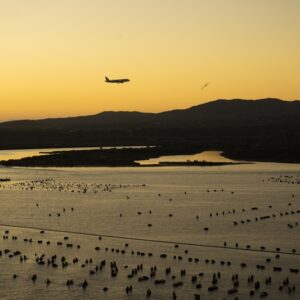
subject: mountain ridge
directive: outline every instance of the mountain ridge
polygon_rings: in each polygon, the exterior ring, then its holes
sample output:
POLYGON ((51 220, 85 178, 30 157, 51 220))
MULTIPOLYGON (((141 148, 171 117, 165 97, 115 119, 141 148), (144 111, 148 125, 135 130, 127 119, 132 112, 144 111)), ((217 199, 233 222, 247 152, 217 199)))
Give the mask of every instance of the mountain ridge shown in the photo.
POLYGON ((276 98, 266 98, 262 99, 251 100, 245 99, 219 99, 190 107, 185 109, 176 109, 156 113, 133 111, 104 111, 96 114, 81 116, 54 118, 49 118, 34 120, 28 119, 8 121, 0 123, 0 129, 27 129, 48 129, 79 128, 82 126, 102 126, 126 124, 143 124, 148 127, 157 126, 157 122, 166 126, 175 126, 174 122, 183 120, 191 125, 196 123, 203 122, 203 125, 209 125, 214 122, 224 122, 248 120, 257 117, 264 117, 268 116, 274 119, 281 117, 287 114, 290 116, 298 115, 297 110, 300 106, 300 100, 287 101, 276 98), (257 114, 248 117, 247 113, 257 114))
POLYGON ((259 100, 245 100, 239 99, 227 100, 221 99, 194 106, 186 109, 174 110, 157 113, 127 112, 104 112, 93 115, 64 118, 56 118, 39 120, 11 121, 0 124, 0 149, 22 149, 45 148, 118 146, 131 145, 156 145, 161 147, 163 153, 183 154, 195 153, 206 150, 221 150, 231 159, 262 161, 293 162, 300 163, 300 100, 288 101, 272 98, 266 98, 259 100))

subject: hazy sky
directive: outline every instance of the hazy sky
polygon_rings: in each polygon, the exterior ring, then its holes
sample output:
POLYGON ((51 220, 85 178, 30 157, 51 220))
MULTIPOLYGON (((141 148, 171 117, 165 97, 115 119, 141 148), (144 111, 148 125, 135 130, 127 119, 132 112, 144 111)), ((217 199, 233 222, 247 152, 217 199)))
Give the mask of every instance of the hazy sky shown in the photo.
POLYGON ((184 108, 218 98, 253 98, 276 97, 286 99, 300 99, 300 0, 0 0, 0 120, 91 114, 106 110, 122 110, 159 111, 176 108, 184 108), (115 78, 131 78, 131 83, 120 85, 104 83, 104 76, 115 78), (212 82, 206 89, 200 89, 207 81, 212 82))

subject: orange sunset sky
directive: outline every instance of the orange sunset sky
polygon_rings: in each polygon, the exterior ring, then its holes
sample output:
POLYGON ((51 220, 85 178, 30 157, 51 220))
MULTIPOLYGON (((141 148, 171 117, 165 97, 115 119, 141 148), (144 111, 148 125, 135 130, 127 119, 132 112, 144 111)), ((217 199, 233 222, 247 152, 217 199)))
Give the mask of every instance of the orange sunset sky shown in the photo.
POLYGON ((257 98, 274 97, 290 100, 300 98, 300 0, 87 0, 0 0, 0 58, 1 62, 0 77, 0 120, 53 117, 93 114, 106 110, 134 110, 155 112, 177 108, 183 108, 220 98, 257 98), (104 83, 104 75, 113 78, 130 78, 132 82, 121 85, 104 83), (212 82, 206 89, 200 89, 207 82, 212 82))

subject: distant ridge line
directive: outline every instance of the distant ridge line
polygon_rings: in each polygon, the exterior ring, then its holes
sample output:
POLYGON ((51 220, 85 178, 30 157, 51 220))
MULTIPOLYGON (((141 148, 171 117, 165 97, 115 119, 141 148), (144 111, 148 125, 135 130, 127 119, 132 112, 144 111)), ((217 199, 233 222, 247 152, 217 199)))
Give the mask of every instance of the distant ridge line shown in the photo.
POLYGON ((229 103, 239 103, 243 104, 258 103, 275 103, 279 104, 298 103, 298 101, 300 105, 300 100, 294 99, 296 100, 284 100, 277 98, 248 99, 232 98, 234 99, 218 99, 206 102, 186 108, 175 109, 177 108, 164 111, 153 113, 155 112, 145 112, 133 110, 134 111, 125 111, 127 110, 121 111, 117 110, 115 111, 109 110, 89 115, 81 115, 65 117, 49 117, 37 119, 23 119, 11 120, 0 122, 0 126, 5 124, 18 123, 16 122, 29 123, 55 121, 68 120, 70 121, 75 119, 96 118, 107 115, 127 114, 144 115, 162 115, 175 112, 182 112, 199 108, 211 105, 215 105, 229 103))
POLYGON ((56 148, 63 147, 94 147, 112 145, 158 145, 167 146, 170 151, 181 153, 188 153, 206 149, 221 149, 233 159, 286 162, 300 162, 300 100, 286 101, 273 98, 267 98, 258 100, 244 100, 240 99, 212 101, 185 109, 180 109, 156 113, 128 112, 104 112, 89 116, 37 120, 15 121, 0 123, 0 149, 9 149, 56 148))

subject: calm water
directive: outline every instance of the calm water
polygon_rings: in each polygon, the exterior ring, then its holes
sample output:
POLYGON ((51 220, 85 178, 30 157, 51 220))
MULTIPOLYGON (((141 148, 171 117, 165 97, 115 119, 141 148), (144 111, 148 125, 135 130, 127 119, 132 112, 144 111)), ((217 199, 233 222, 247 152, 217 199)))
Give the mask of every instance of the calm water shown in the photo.
POLYGON ((33 149, 25 149, 5 150, 0 150, 0 160, 19 159, 27 157, 45 155, 49 152, 54 151, 59 151, 78 150, 88 150, 99 149, 98 147, 94 147, 86 148, 87 147, 82 148, 78 147, 79 148, 53 148, 33 149))
POLYGON ((158 164, 161 162, 176 162, 197 161, 218 162, 233 162, 233 161, 223 156, 221 151, 203 151, 203 152, 191 155, 181 155, 163 156, 146 160, 136 161, 142 165, 151 165, 158 164))
MULTIPOLYGON (((98 147, 74 147, 72 148, 53 148, 31 149, 24 149, 4 150, 0 150, 0 160, 18 159, 35 156, 46 155, 51 152, 56 151, 61 151, 82 150, 95 150, 100 148, 98 147)), ((137 148, 156 147, 154 146, 115 146, 109 147, 101 147, 101 149, 112 149, 133 148, 137 148)))
POLYGON ((8 239, 1 240, 0 249, 18 250, 28 256, 28 261, 21 263, 18 254, 10 258, 9 253, 0 255, 0 299, 146 299, 146 289, 152 289, 151 299, 171 299, 174 290, 178 299, 193 299, 195 293, 200 294, 202 299, 233 299, 237 296, 241 299, 250 299, 249 292, 255 285, 247 281, 249 275, 254 274, 254 281, 261 281, 253 299, 258 299, 262 290, 269 293, 268 299, 300 299, 300 274, 291 273, 290 268, 300 268, 300 242, 299 238, 300 216, 300 165, 261 163, 256 164, 215 167, 109 168, 82 168, 46 169, 0 168, 0 178, 10 177, 12 182, 0 183, 0 229, 3 236, 8 229, 8 239), (239 287, 235 295, 228 295, 228 290, 233 288, 232 275, 239 273, 239 287), (212 286, 213 273, 221 272, 216 291, 209 292, 208 287, 212 286), (152 266, 157 266, 156 276, 146 281, 139 281, 138 278, 149 274, 152 266), (296 291, 289 294, 287 285, 280 292, 278 288, 288 276, 290 288, 295 285, 296 291), (58 257, 58 267, 47 266, 47 259, 56 253, 58 257), (143 269, 132 278, 126 277, 138 264, 143 264, 143 269), (106 266, 95 274, 89 273, 105 258, 106 266), (118 275, 112 278, 110 264, 113 260, 117 263, 118 275), (38 265, 35 258, 45 253, 45 265, 38 265), (60 267, 62 255, 69 263, 67 268, 60 267), (131 284, 133 288, 132 294, 126 295, 125 288, 131 284), (272 276, 272 285, 265 285, 265 278, 272 276), (89 286, 84 290, 79 286, 85 279, 89 286), (74 285, 67 287, 65 283, 69 279, 74 279, 74 285), (165 283, 155 285, 155 279, 166 279, 165 283), (280 257, 275 259, 276 253, 266 251, 275 251, 280 248, 280 257), (173 283, 182 281, 183 286, 173 287, 173 283), (273 267, 282 267, 282 272, 274 272, 273 267), (44 283, 48 277, 52 281, 49 286, 44 283), (195 284, 190 280, 193 275, 197 275, 195 284), (34 273, 38 279, 33 283, 31 279, 34 273), (78 265, 72 262, 76 256, 79 260, 78 265), (46 229, 43 234, 34 227, 46 229), (181 276, 182 269, 186 269, 186 276, 181 276), (257 269, 256 265, 263 265, 265 269, 257 269), (171 268, 170 275, 165 272, 167 267, 171 268), (23 241, 32 237, 33 243, 23 241), (73 244, 73 248, 65 247, 67 243, 73 244), (161 258, 160 254, 166 254, 167 258, 161 258), (206 246, 217 246, 221 248, 212 248, 206 246), (84 263, 91 258, 92 263, 84 263), (11 236, 18 236, 16 241, 11 236), (103 287, 109 288, 105 293, 103 287), (197 274, 204 273, 202 277, 197 274), (62 242, 62 246, 56 244, 62 242))

